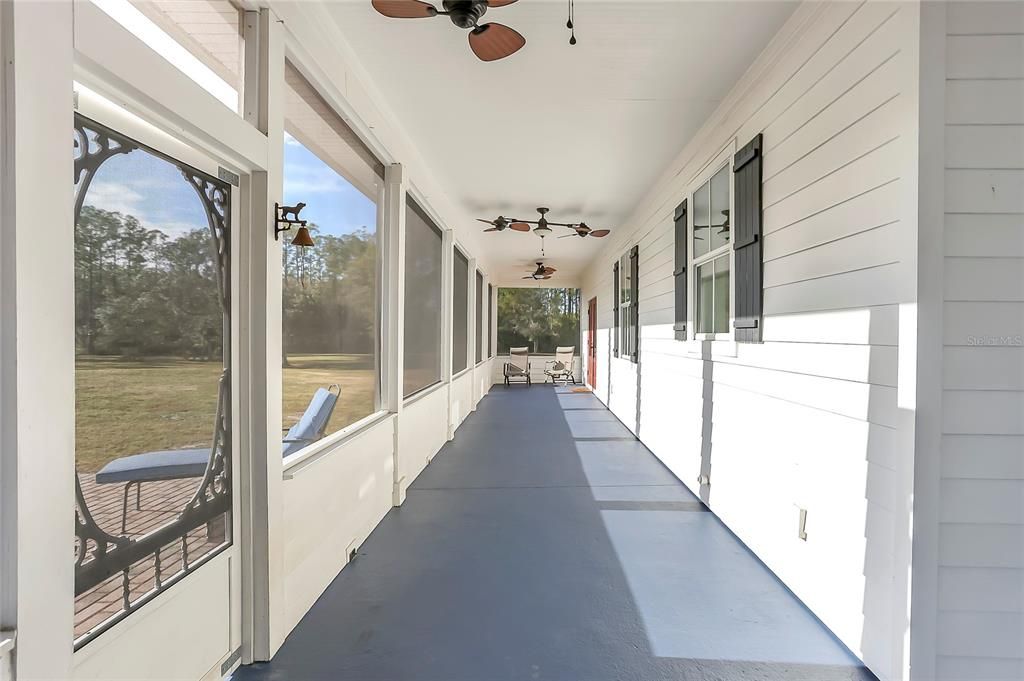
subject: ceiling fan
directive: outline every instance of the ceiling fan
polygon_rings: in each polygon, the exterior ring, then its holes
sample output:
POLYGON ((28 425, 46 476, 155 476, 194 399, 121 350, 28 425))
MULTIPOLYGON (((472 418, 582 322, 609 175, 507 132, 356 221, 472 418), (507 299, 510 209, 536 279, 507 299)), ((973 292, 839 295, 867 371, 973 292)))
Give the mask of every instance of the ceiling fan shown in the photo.
POLYGON ((476 220, 493 226, 483 231, 488 232, 502 231, 506 229, 511 229, 515 231, 525 232, 529 232, 530 228, 528 224, 521 222, 517 222, 511 221, 500 215, 495 220, 478 219, 476 220))
POLYGON ((552 274, 557 271, 554 267, 545 267, 542 261, 538 261, 536 270, 535 270, 529 275, 522 277, 522 279, 545 280, 550 279, 552 274))
MULTIPOLYGON (((598 238, 606 236, 611 231, 606 229, 594 230, 582 222, 576 223, 560 223, 547 221, 546 215, 550 209, 546 207, 537 207, 537 211, 540 215, 539 220, 528 220, 512 218, 506 218, 499 216, 494 220, 479 219, 477 220, 494 226, 484 231, 501 231, 507 227, 521 232, 530 231, 529 224, 537 225, 533 229, 534 233, 543 238, 552 233, 551 226, 562 226, 574 230, 576 236, 582 237, 591 236, 598 238)), ((572 233, 564 236, 574 236, 572 233)))
POLYGON ((581 222, 571 227, 575 230, 575 235, 571 234, 567 234, 558 238, 565 238, 574 236, 583 237, 591 236, 597 238, 603 237, 610 233, 610 230, 606 229, 594 230, 585 223, 581 222))
POLYGON ((493 61, 507 57, 515 53, 526 44, 526 39, 514 29, 499 23, 477 23, 489 8, 504 7, 518 0, 442 0, 443 10, 439 10, 434 6, 420 0, 372 0, 372 6, 381 14, 390 18, 429 18, 441 15, 448 16, 454 25, 464 29, 471 29, 468 36, 470 47, 474 54, 483 61, 493 61))

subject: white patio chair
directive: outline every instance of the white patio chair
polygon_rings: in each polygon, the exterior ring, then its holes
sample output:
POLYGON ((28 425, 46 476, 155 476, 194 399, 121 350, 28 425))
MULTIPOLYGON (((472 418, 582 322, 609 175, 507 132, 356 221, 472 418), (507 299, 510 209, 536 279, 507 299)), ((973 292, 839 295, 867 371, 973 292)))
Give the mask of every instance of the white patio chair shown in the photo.
POLYGON ((508 360, 504 364, 504 374, 505 384, 509 386, 512 379, 524 379, 527 385, 531 385, 529 354, 529 347, 515 347, 509 349, 509 355, 508 360))
POLYGON ((556 383, 560 380, 564 382, 572 381, 574 385, 576 382, 573 372, 575 353, 575 346, 556 346, 555 358, 546 362, 544 373, 551 378, 552 383, 556 383))

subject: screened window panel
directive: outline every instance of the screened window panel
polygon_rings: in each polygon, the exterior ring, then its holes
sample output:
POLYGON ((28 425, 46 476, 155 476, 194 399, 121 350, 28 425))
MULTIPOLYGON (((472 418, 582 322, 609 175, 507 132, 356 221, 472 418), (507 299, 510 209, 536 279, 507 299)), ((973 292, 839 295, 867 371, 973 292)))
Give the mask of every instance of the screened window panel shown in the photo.
POLYGON ((76 505, 74 558, 75 568, 74 638, 77 649, 144 604, 231 541, 230 414, 231 394, 230 185, 77 114, 74 129, 75 175, 74 254, 75 434, 75 498, 56 501, 76 505), (126 478, 116 473, 130 456, 161 452, 150 471, 129 471, 126 478), (129 504, 126 483, 142 484, 129 504), (177 466, 175 480, 160 479, 170 466, 177 466), (191 500, 202 497, 205 504, 193 507, 191 500))
MULTIPOLYGON (((378 244, 378 203, 383 187, 380 163, 370 156, 338 114, 325 103, 290 63, 286 63, 285 134, 283 204, 291 205, 305 204, 299 216, 306 221, 315 246, 303 248, 291 245, 295 230, 282 233, 283 284, 282 289, 282 428, 291 429, 313 406, 314 397, 321 388, 341 393, 321 436, 332 433, 376 412, 380 404, 380 281, 381 267, 378 244)), ((310 442, 286 443, 284 455, 292 455, 310 442)))
POLYGON ((441 381, 442 315, 442 233, 411 198, 407 198, 405 267, 405 305, 403 393, 405 397, 441 381))
POLYGON ((500 355, 506 355, 512 347, 529 347, 532 354, 553 354, 558 346, 579 346, 579 323, 578 290, 570 288, 502 288, 496 289, 496 302, 493 308, 496 325, 496 352, 500 355))
POLYGON ((97 6, 162 57, 233 111, 239 112, 242 86, 242 57, 244 53, 242 34, 242 12, 229 0, 98 0, 97 6))
MULTIPOLYGON (((286 62, 285 74, 286 88, 285 115, 287 133, 325 162, 350 185, 375 202, 379 199, 384 173, 384 166, 358 136, 322 97, 291 62, 286 62)), ((318 176, 295 178, 295 181, 304 180, 315 188, 317 180, 323 182, 332 180, 318 176)))
POLYGON ((484 354, 483 343, 483 330, 485 322, 486 310, 486 301, 484 297, 483 276, 479 269, 476 273, 476 290, 477 312, 476 337, 476 362, 479 363, 483 361, 484 354))
POLYGON ((467 258, 456 248, 454 256, 453 289, 453 345, 452 360, 453 364, 452 373, 456 374, 466 369, 468 365, 468 285, 469 262, 467 258))
POLYGON ((242 14, 230 0, 132 0, 132 4, 141 12, 166 32, 237 91, 241 91, 242 56, 243 52, 241 22, 242 14))

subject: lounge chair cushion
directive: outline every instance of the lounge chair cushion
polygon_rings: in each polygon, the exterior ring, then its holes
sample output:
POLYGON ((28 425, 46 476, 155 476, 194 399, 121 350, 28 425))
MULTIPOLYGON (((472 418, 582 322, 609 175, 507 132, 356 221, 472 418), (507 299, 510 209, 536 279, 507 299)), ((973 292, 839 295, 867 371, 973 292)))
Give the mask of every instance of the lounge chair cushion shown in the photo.
POLYGON ((299 450, 322 437, 338 400, 338 395, 328 389, 318 388, 303 415, 297 423, 293 425, 284 438, 282 455, 286 456, 299 450))
MULTIPOLYGON (((205 474, 210 453, 210 448, 199 448, 150 452, 118 458, 105 465, 94 477, 98 484, 140 482, 200 477, 205 474)), ((286 456, 321 438, 338 400, 338 394, 320 387, 315 393, 303 416, 287 433, 282 444, 282 456, 286 456)))
POLYGON ((210 448, 169 450, 143 453, 119 458, 108 463, 95 475, 96 482, 101 484, 136 481, 152 481, 200 477, 205 473, 210 454, 210 448))

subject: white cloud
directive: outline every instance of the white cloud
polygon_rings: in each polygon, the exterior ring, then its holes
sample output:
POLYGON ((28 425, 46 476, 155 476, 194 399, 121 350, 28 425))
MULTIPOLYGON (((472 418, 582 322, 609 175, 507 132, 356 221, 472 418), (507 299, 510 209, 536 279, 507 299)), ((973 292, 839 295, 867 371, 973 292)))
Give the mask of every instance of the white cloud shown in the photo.
POLYGON ((121 183, 97 180, 92 182, 88 189, 85 203, 112 212, 119 212, 126 215, 134 215, 141 218, 139 212, 145 197, 133 188, 121 183))
POLYGON ((325 166, 313 167, 296 164, 286 164, 284 171, 284 190, 286 195, 305 195, 317 193, 333 193, 343 191, 345 186, 339 175, 332 170, 325 166))

